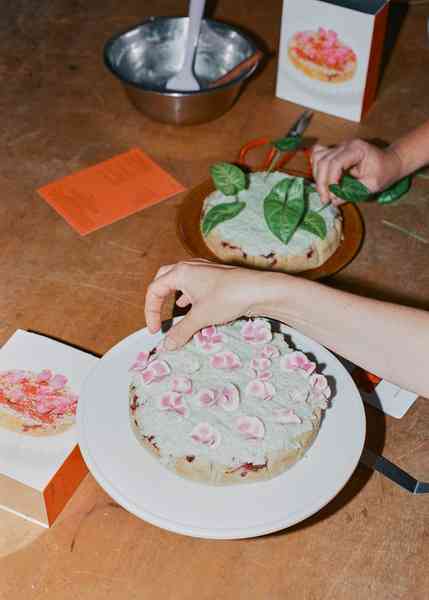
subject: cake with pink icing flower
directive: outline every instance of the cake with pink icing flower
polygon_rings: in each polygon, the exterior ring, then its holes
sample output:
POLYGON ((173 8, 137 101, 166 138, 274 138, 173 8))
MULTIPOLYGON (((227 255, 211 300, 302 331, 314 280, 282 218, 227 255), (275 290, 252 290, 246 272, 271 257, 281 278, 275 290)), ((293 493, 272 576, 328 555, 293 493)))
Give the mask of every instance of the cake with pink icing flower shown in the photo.
POLYGON ((251 320, 240 320, 223 326, 211 326, 201 330, 180 350, 169 352, 161 345, 149 352, 140 352, 130 367, 129 409, 132 428, 139 442, 156 456, 165 466, 181 476, 209 484, 224 485, 272 478, 282 473, 302 457, 319 431, 322 412, 329 406, 330 388, 324 375, 317 373, 317 365, 302 352, 289 346, 282 333, 273 332, 269 320, 259 318, 251 320))
POLYGON ((0 427, 24 434, 36 436, 57 434, 66 430, 75 422, 75 417, 78 397, 69 387, 67 377, 61 374, 54 374, 51 370, 46 369, 38 373, 27 370, 11 370, 0 373, 0 427))
POLYGON ((352 79, 356 71, 357 59, 355 52, 340 39, 335 31, 321 27, 316 31, 305 31, 295 33, 288 44, 288 56, 293 65, 299 70, 311 78, 332 83, 344 82, 352 79))

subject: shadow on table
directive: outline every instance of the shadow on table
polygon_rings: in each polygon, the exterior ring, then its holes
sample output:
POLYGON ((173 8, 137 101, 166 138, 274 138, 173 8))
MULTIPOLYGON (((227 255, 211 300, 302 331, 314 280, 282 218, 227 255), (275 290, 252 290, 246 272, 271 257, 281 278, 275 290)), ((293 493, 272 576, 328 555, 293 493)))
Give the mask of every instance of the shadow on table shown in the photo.
POLYGON ((391 58, 396 42, 401 30, 409 9, 408 4, 400 2, 402 3, 390 3, 386 34, 380 68, 380 83, 382 80, 386 70, 390 62, 391 58))
MULTIPOLYGON (((302 522, 283 530, 270 534, 264 537, 278 536, 285 535, 308 528, 330 517, 340 510, 346 507, 349 502, 362 490, 374 473, 373 470, 359 464, 352 476, 341 491, 328 504, 315 514, 302 522)), ((364 404, 367 427, 365 443, 365 447, 370 449, 377 454, 382 454, 385 442, 385 415, 376 409, 364 404)), ((337 451, 342 451, 339 447, 337 451)))

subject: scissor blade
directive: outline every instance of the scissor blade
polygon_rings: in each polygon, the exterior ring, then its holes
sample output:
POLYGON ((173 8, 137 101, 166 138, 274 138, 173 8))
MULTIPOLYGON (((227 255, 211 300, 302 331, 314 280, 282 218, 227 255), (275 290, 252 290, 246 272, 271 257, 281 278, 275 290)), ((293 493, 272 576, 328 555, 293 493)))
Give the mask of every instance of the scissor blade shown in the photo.
POLYGON ((312 118, 314 113, 310 110, 305 110, 298 119, 289 130, 285 137, 294 137, 301 136, 307 128, 312 118))

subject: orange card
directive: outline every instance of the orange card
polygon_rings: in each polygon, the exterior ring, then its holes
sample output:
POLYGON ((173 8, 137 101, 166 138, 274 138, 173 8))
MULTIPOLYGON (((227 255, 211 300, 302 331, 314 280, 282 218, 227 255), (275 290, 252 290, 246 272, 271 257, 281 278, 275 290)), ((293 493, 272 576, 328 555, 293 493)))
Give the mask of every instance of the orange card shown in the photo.
POLYGON ((184 187, 139 149, 135 148, 120 155, 41 187, 37 191, 75 230, 84 235, 116 221, 185 190, 184 187))

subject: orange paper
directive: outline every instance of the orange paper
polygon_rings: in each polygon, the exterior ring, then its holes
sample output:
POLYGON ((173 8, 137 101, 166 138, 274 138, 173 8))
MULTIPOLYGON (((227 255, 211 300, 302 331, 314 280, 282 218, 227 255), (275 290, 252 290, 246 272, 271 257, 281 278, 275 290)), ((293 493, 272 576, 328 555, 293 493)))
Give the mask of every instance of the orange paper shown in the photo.
POLYGON ((36 190, 79 234, 84 235, 116 221, 178 193, 184 191, 184 187, 139 149, 135 148, 120 155, 51 183, 36 190))

